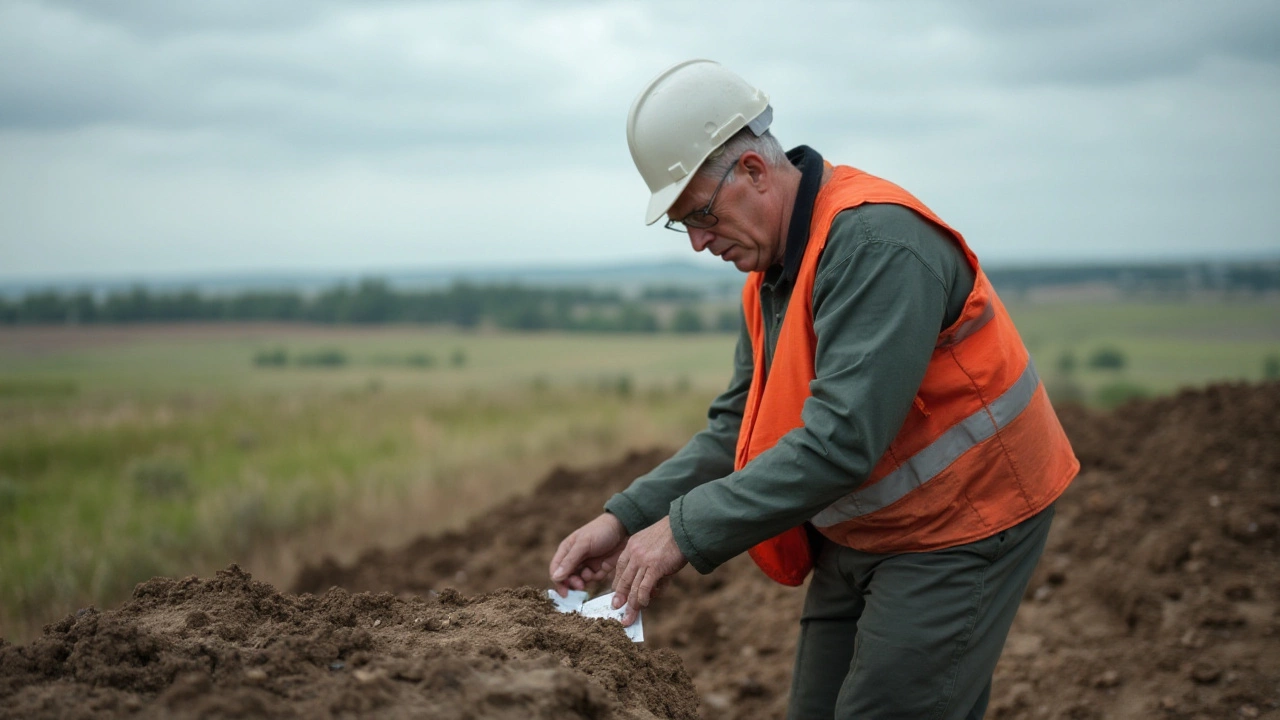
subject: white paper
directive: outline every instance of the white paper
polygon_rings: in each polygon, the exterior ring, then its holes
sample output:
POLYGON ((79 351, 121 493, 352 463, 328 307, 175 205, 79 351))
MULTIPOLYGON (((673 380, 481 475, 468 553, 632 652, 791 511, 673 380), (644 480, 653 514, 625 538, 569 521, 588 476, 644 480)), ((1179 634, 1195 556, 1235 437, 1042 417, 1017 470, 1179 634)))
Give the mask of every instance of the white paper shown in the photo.
MULTIPOLYGON (((610 618, 622 622, 627 606, 615 609, 611 606, 614 593, 609 593, 584 603, 578 611, 586 617, 610 618)), ((630 626, 624 628, 629 638, 636 642, 643 642, 643 636, 642 613, 638 613, 635 622, 630 626)))
POLYGON ((547 593, 559 612, 564 613, 574 612, 578 611, 587 600, 589 595, 586 591, 572 590, 567 590, 567 597, 562 597, 553 589, 548 589, 547 593))
MULTIPOLYGON (((613 592, 586 602, 588 595, 585 591, 569 591, 568 597, 562 598, 553 590, 548 590, 548 595, 554 602, 558 611, 563 613, 576 612, 588 618, 610 618, 622 622, 627 605, 616 609, 612 607, 613 592)), ((623 628, 627 635, 633 642, 644 642, 642 611, 631 626, 623 628)))

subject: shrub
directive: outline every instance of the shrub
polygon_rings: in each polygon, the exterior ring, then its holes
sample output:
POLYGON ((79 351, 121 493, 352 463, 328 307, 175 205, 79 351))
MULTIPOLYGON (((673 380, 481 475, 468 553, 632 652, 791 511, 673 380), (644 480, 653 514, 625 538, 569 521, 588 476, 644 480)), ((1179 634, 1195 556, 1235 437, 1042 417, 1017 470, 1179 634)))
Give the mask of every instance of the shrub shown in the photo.
POLYGON ((255 366, 264 367, 281 367, 287 365, 288 359, 287 352, 282 348, 260 350, 254 355, 253 362, 255 366))
POLYGON ((130 465, 129 473, 136 489, 141 494, 156 498, 164 498, 186 496, 190 493, 188 474, 184 466, 172 458, 154 457, 134 462, 130 465))
POLYGON ((406 362, 410 367, 421 368, 430 368, 435 366, 436 360, 434 356, 424 353, 415 353, 410 355, 406 358, 406 362))
POLYGON ((1094 369, 1111 370, 1119 370, 1124 368, 1127 363, 1127 359, 1123 352, 1117 348, 1108 346, 1100 348, 1093 353, 1089 360, 1089 366, 1094 369))
POLYGON ((1077 366, 1077 361, 1074 352, 1070 350, 1065 350, 1059 357, 1057 361, 1057 368, 1060 374, 1065 375, 1071 375, 1075 370, 1077 366))
POLYGON ((634 384, 630 375, 624 374, 616 376, 600 376, 597 380, 597 391, 602 394, 607 395, 612 394, 625 399, 632 396, 634 389, 634 384))
POLYGON ((24 492, 24 488, 16 481, 4 475, 0 475, 0 517, 13 510, 18 506, 24 492))
POLYGON ((617 377, 614 383, 614 389, 617 395, 621 398, 630 398, 633 393, 634 385, 631 376, 624 374, 617 377))
POLYGON ((17 378, 11 379, 0 378, 0 398, 7 397, 54 397, 73 396, 79 391, 76 383, 70 380, 17 378))
POLYGON ((348 360, 346 354, 340 350, 336 349, 323 349, 299 355, 297 359, 297 364, 301 366, 310 367, 338 367, 346 365, 348 360))
POLYGON ((1263 365, 1263 375, 1265 379, 1271 380, 1280 379, 1280 355, 1273 355, 1266 356, 1263 365))
POLYGON ((453 351, 450 360, 451 367, 458 368, 465 367, 468 361, 467 355, 464 349, 458 348, 453 351))

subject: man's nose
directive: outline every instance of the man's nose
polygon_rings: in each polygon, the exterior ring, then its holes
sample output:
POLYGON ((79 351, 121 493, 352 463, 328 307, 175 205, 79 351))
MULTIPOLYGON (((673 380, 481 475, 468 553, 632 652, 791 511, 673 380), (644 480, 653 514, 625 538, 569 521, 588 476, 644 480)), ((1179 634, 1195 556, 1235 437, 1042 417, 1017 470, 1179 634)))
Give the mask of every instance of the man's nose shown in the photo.
POLYGON ((688 233, 692 248, 697 252, 702 252, 709 244, 715 235, 710 229, 700 228, 689 228, 688 233))

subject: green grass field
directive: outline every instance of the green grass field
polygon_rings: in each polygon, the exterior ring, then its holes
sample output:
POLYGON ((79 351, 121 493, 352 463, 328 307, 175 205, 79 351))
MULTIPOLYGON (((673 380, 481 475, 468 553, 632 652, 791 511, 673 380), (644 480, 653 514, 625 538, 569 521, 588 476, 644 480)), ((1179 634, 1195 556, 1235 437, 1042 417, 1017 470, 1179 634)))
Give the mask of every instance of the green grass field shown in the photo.
POLYGON ((1267 375, 1268 359, 1280 364, 1280 303, 1271 302, 1155 304, 1119 303, 1009 304, 1009 309, 1051 392, 1058 390, 1068 398, 1105 408, 1124 398, 1124 393, 1107 392, 1121 387, 1152 395, 1168 394, 1183 386, 1196 386, 1219 381, 1259 381, 1267 375), (1098 369, 1089 367, 1089 361, 1100 349, 1118 349, 1125 360, 1123 369, 1098 369), (1075 369, 1065 373, 1062 367, 1064 353, 1075 358, 1075 369))
MULTIPOLYGON (((348 559, 370 544, 390 544, 457 525, 503 497, 526 490, 555 464, 583 465, 609 459, 632 447, 678 444, 701 426, 706 403, 728 378, 733 335, 593 335, 468 333, 407 327, 365 328, 266 325, 169 327, 11 328, 0 331, 0 635, 12 640, 27 638, 40 624, 86 604, 113 604, 150 575, 204 573, 235 560, 273 582, 287 585, 299 563, 329 554, 348 559), (255 365, 254 357, 281 349, 292 362, 282 367, 255 365), (294 360, 340 354, 342 365, 301 367, 294 360)), ((1218 380, 1259 380, 1270 356, 1280 358, 1280 307, 1275 304, 1078 304, 1009 306, 1051 390, 1107 405, 1132 392, 1161 393, 1218 380), (1118 350, 1125 360, 1121 369, 1091 369, 1088 359, 1103 347, 1118 350), (1066 352, 1077 358, 1074 369, 1062 370, 1066 352)))

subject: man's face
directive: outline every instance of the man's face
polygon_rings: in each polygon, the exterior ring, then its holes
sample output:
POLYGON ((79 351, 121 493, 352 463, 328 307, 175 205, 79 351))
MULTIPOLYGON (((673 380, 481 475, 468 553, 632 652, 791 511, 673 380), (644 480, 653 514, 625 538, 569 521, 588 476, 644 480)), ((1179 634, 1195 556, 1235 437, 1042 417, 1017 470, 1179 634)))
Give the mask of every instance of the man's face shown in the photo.
POLYGON ((742 272, 763 271, 781 259, 781 244, 776 221, 770 222, 770 207, 766 197, 760 190, 758 173, 748 167, 756 165, 740 158, 733 171, 733 178, 727 181, 716 191, 720 178, 699 173, 668 211, 669 218, 681 220, 694 211, 704 209, 715 192, 714 202, 709 210, 718 220, 711 228, 687 228, 691 245, 696 252, 708 251, 725 261, 731 262, 742 272))

